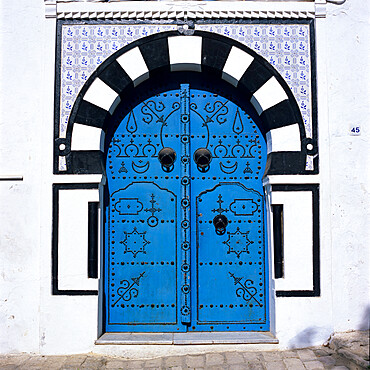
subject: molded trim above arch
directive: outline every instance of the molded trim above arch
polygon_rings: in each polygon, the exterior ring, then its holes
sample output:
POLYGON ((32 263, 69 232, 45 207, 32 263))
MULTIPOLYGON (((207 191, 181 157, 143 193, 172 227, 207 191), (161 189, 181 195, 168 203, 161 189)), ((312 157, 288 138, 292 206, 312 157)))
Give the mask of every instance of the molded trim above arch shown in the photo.
POLYGON ((142 3, 138 1, 122 2, 118 1, 102 2, 98 2, 94 0, 76 1, 54 0, 45 0, 45 18, 72 19, 84 19, 115 20, 124 19, 149 20, 210 19, 259 19, 257 18, 266 19, 300 19, 320 17, 326 17, 326 0, 306 1, 277 1, 273 2, 257 1, 246 1, 204 3, 204 1, 193 1, 189 3, 185 1, 169 2, 160 2, 154 1, 142 3))
MULTIPOLYGON (((55 139, 55 153, 66 158, 67 171, 55 169, 55 173, 84 174, 103 173, 101 145, 94 135, 90 135, 94 141, 84 146, 90 150, 70 150, 76 147, 76 141, 81 142, 81 124, 106 131, 112 116, 119 103, 125 101, 142 82, 160 75, 164 77, 179 71, 197 72, 211 76, 213 80, 226 81, 235 89, 235 94, 252 104, 262 123, 261 130, 267 140, 269 149, 267 161, 266 174, 312 174, 317 172, 305 170, 306 156, 317 154, 316 142, 306 137, 304 125, 300 111, 292 92, 280 74, 262 57, 246 46, 229 38, 208 32, 191 30, 192 35, 186 36, 174 31, 159 33, 136 41, 119 50, 100 65, 83 86, 75 102, 69 119, 66 139, 59 138, 55 139), (308 143, 314 147, 307 151, 308 143), (80 129, 74 131, 75 124, 80 129)), ((86 130, 94 133, 98 130, 86 130)))

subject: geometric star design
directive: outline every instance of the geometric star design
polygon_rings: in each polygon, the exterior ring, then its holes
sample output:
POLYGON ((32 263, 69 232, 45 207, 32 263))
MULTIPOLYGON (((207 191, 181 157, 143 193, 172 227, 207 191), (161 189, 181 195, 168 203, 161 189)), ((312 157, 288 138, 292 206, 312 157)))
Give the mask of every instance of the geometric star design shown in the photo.
POLYGON ((146 232, 139 233, 136 228, 135 226, 133 230, 131 233, 125 232, 124 231, 125 236, 124 240, 120 241, 120 244, 123 244, 125 247, 124 254, 129 252, 133 253, 133 257, 135 258, 138 253, 141 252, 146 255, 145 247, 148 243, 149 245, 151 243, 145 239, 145 236, 146 232))
POLYGON ((234 253, 237 255, 237 258, 240 258, 241 253, 245 252, 249 253, 248 248, 248 246, 254 242, 248 239, 248 237, 249 231, 248 231, 244 233, 240 231, 239 227, 238 226, 235 233, 232 233, 228 232, 228 240, 224 241, 223 243, 227 245, 229 248, 227 252, 227 254, 234 253))

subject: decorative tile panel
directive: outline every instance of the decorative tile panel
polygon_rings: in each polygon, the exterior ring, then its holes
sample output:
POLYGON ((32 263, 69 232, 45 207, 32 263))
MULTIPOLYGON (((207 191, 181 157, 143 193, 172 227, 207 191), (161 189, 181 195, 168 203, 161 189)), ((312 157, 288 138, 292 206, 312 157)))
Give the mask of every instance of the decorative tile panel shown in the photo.
POLYGON ((276 68, 292 90, 301 111, 305 125, 307 137, 312 138, 311 94, 311 80, 310 45, 309 24, 208 24, 206 25, 196 25, 196 29, 215 33, 232 38, 246 45, 266 59, 270 64, 276 68))
POLYGON ((63 25, 62 29, 61 72, 61 88, 60 103, 61 109, 59 133, 61 138, 65 138, 68 120, 74 102, 79 92, 83 85, 98 66, 106 59, 118 50, 132 42, 140 38, 148 36, 152 34, 176 29, 177 25, 128 25, 93 24, 89 25, 63 25))
MULTIPOLYGON (((177 29, 177 25, 129 24, 63 24, 61 35, 61 64, 59 137, 65 138, 69 116, 75 100, 80 90, 89 77, 102 62, 118 50, 137 39, 156 33, 177 29)), ((313 138, 312 116, 310 34, 308 24, 257 24, 204 24, 196 25, 196 29, 220 34, 234 39, 246 45, 266 59, 271 65, 275 67, 288 84, 297 100, 304 121, 307 137, 313 138)), ((307 158, 306 170, 314 169, 312 158, 307 158)), ((64 160, 60 159, 59 169, 63 170, 64 160)))

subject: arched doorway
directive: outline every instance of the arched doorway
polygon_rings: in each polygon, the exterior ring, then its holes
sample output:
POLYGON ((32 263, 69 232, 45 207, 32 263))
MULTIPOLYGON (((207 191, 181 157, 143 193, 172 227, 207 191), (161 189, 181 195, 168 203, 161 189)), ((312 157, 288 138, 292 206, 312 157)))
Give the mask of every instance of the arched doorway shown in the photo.
MULTIPOLYGON (((261 171, 270 174, 305 174, 306 155, 316 153, 316 143, 306 137, 303 121, 292 93, 277 71, 262 58, 246 47, 226 37, 196 31, 190 36, 181 36, 175 31, 152 36, 129 45, 107 59, 87 81, 75 103, 69 121, 66 139, 56 139, 56 154, 66 158, 66 173, 105 173, 109 176, 105 204, 111 207, 106 224, 105 253, 110 249, 110 241, 120 245, 121 263, 133 274, 119 276, 106 289, 114 300, 108 302, 120 317, 118 304, 127 306, 122 296, 130 293, 139 297, 139 290, 147 276, 146 271, 134 271, 133 266, 147 266, 152 263, 166 264, 176 275, 176 283, 168 290, 176 293, 175 303, 153 302, 129 303, 134 313, 126 324, 118 320, 105 328, 112 331, 132 331, 239 330, 268 330, 266 290, 266 271, 255 271, 262 276, 261 289, 255 286, 256 281, 243 275, 239 267, 252 262, 266 266, 266 245, 257 251, 259 260, 242 260, 252 249, 251 231, 237 226, 243 218, 264 225, 262 203, 261 171), (181 125, 181 113, 189 117, 188 132, 167 133, 175 136, 166 145, 160 132, 150 134, 162 138, 160 148, 152 147, 154 141, 134 143, 138 138, 138 120, 134 110, 148 100, 157 99, 157 94, 179 94, 171 103, 179 110, 158 115, 156 121, 160 122, 168 115, 181 125), (204 144, 207 118, 211 113, 205 114, 191 109, 192 95, 205 95, 211 108, 217 99, 227 99, 235 112, 228 117, 232 129, 224 133, 221 124, 215 132, 209 132, 210 140, 204 144), (234 284, 234 296, 248 302, 262 296, 265 314, 247 314, 241 321, 238 314, 244 306, 251 311, 252 307, 240 302, 237 308, 235 302, 222 294, 223 286, 218 284, 219 278, 213 279, 213 290, 228 302, 211 303, 212 296, 202 296, 199 284, 203 278, 210 284, 209 278, 216 267, 225 272, 224 284, 234 284), (249 126, 256 127, 262 159, 255 186, 248 185, 248 167, 255 172, 242 150, 249 150, 248 143, 240 137, 249 126), (139 261, 140 256, 147 257, 150 249, 155 243, 144 235, 157 228, 168 238, 172 235, 177 244, 174 250, 177 260, 158 255, 150 260, 139 261), (214 246, 219 243, 227 258, 235 257, 237 270, 226 269, 225 260, 199 261, 204 250, 209 259, 215 253, 214 246), (168 166, 158 160, 159 150, 169 148, 176 153, 176 161, 168 166), (211 157, 209 168, 195 163, 196 149, 208 149, 211 157), (176 205, 169 209, 170 219, 158 217, 164 208, 158 202, 160 195, 176 205), (148 214, 147 218, 132 219, 139 214, 129 215, 125 207, 129 205, 127 199, 136 201, 136 213, 148 214), (161 311, 163 316, 146 324, 132 325, 128 322, 139 322, 143 315, 149 318, 148 309, 152 316, 161 311), (189 196, 189 220, 185 218, 180 200, 189 196), (134 142, 123 142, 124 148, 113 142, 119 132, 134 142), (175 314, 177 319, 164 329, 160 318, 175 314), (150 175, 170 181, 149 184, 147 171, 155 171, 150 175), (244 205, 256 210, 251 215, 241 215, 238 209, 244 205), (80 139, 91 140, 90 150, 80 150, 80 139), (225 304, 235 315, 229 322, 223 311, 225 304), (129 243, 144 239, 142 250, 136 249, 129 243), (184 149, 189 158, 188 165, 180 167, 184 149), (201 250, 197 247, 203 238, 212 240, 201 250), (124 182, 113 182, 112 168, 124 182), (189 253, 180 245, 190 238, 189 253), (102 132, 106 136, 104 148, 98 140, 102 132), (137 221, 146 226, 145 231, 133 226, 137 221), (109 164, 109 155, 122 161, 109 164), (173 224, 176 230, 166 233, 167 221, 169 227, 173 224), (110 239, 116 232, 122 236, 118 241, 110 239), (139 199, 144 193, 150 196, 145 202, 139 199), (222 133, 221 143, 211 143, 222 133), (201 269, 208 272, 202 276, 194 272, 201 269), (185 90, 188 102, 180 102, 185 90), (123 180, 125 170, 134 172, 123 180), (249 115, 254 123, 247 123, 244 119, 249 115), (188 142, 181 142, 183 135, 190 137, 188 142), (108 220, 115 213, 120 220, 108 220), (217 215, 222 227, 215 227, 217 215), (248 325, 248 317, 258 320, 248 325), (184 177, 188 178, 189 184, 180 182, 184 177), (119 231, 111 227, 120 223, 119 231), (209 205, 208 210, 203 210, 203 204, 209 205), (225 213, 232 216, 225 221, 225 213), (229 199, 235 191, 237 196, 229 199), (241 239, 244 247, 239 249, 241 239), (192 89, 203 91, 193 93, 192 89), (237 125, 243 123, 243 130, 237 125), (206 217, 204 224, 200 217, 206 217), (116 188, 108 189, 116 183, 116 188), (131 229, 123 228, 129 224, 131 229)), ((113 273, 106 264, 104 272, 107 285, 113 273)), ((162 135, 170 127, 177 127, 173 124, 163 126, 162 135)), ((150 135, 140 130, 140 140, 150 135)), ((149 298, 159 289, 153 285, 149 298)), ((203 161, 209 153, 199 152, 203 161)), ((107 260, 114 267, 117 261, 107 260)), ((166 107, 171 100, 166 95, 166 107)), ((256 229, 258 234, 264 235, 264 231, 256 229)))
POLYGON ((265 211, 262 182, 262 177, 266 162, 266 143, 256 123, 246 111, 229 99, 216 93, 192 87, 191 83, 178 83, 178 88, 164 91, 146 98, 125 115, 113 132, 108 132, 109 148, 107 152, 106 171, 107 176, 105 214, 105 282, 106 332, 257 331, 269 331, 268 308, 268 281, 265 236, 265 211))

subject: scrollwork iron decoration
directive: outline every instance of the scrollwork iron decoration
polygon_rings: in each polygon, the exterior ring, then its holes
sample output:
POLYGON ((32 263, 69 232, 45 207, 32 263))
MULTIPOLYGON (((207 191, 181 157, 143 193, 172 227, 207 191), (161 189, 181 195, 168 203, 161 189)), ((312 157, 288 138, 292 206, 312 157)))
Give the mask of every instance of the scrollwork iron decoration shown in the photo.
POLYGON ((142 121, 148 124, 149 124, 153 121, 154 115, 157 119, 156 123, 157 122, 163 122, 164 120, 163 115, 161 116, 156 113, 161 113, 165 108, 165 106, 162 101, 156 102, 152 100, 148 100, 150 101, 143 102, 143 104, 141 108, 141 112, 143 113, 142 121))
POLYGON ((243 278, 234 277, 236 276, 233 273, 229 272, 229 274, 234 280, 234 285, 238 285, 240 286, 236 289, 236 293, 237 297, 241 297, 243 299, 247 302, 248 302, 253 299, 261 308, 262 304, 255 297, 256 293, 257 295, 257 290, 253 285, 254 282, 252 280, 248 279, 245 280, 243 284, 241 281, 243 278))
POLYGON ((140 286, 140 279, 144 276, 145 272, 144 270, 138 277, 131 278, 132 282, 131 285, 128 280, 124 280, 120 281, 121 286, 117 289, 117 295, 119 295, 119 297, 113 304, 114 307, 121 299, 125 301, 129 301, 133 298, 137 297, 139 293, 138 289, 134 286, 140 286))
POLYGON ((213 115, 209 116, 211 117, 207 116, 206 117, 207 122, 213 119, 214 116, 216 120, 220 125, 227 121, 226 115, 227 115, 229 111, 227 106, 225 105, 229 102, 227 101, 226 100, 223 104, 221 101, 217 101, 215 102, 214 102, 212 107, 211 103, 207 103, 204 108, 204 110, 208 113, 213 115))

